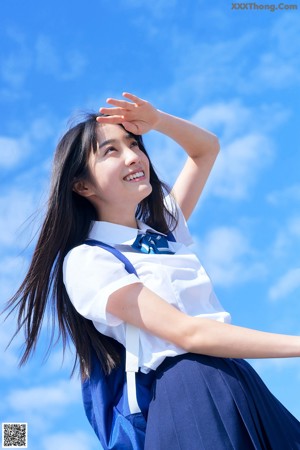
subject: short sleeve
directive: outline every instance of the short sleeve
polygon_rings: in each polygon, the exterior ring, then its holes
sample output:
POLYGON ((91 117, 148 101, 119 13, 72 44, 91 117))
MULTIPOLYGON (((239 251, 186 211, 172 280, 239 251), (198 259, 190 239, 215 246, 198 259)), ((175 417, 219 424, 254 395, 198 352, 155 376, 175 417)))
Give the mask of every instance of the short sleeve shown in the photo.
POLYGON ((63 266, 63 279, 69 297, 75 308, 82 316, 95 322, 98 322, 108 326, 117 326, 124 322, 116 317, 106 312, 106 307, 109 296, 117 290, 125 286, 139 282, 139 278, 134 274, 129 274, 126 270, 124 265, 119 259, 109 252, 99 247, 92 247, 84 244, 72 249, 65 258, 63 266))
POLYGON ((179 206, 176 202, 172 195, 168 194, 164 199, 166 208, 171 212, 177 211, 178 221, 176 228, 172 232, 177 242, 183 243, 187 246, 191 245, 194 243, 184 216, 179 206))

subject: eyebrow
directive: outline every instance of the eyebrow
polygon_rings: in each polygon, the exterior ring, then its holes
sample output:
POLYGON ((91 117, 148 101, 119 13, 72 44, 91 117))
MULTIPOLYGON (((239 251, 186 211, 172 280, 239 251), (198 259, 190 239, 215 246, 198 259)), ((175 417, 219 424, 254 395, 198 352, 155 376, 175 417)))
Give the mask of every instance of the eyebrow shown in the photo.
MULTIPOLYGON (((119 140, 117 139, 109 139, 104 141, 100 144, 99 145, 99 149, 100 149, 106 146, 107 145, 115 143, 119 140)), ((134 139, 136 138, 132 135, 128 133, 123 137, 127 140, 134 139)))

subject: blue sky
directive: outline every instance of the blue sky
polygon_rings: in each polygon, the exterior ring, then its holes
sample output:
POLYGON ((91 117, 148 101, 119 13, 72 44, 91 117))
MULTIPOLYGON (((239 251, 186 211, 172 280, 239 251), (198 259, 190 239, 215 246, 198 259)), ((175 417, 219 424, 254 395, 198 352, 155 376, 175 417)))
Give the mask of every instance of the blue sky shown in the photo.
MULTIPOLYGON (((160 109, 185 118, 210 129, 219 136, 222 150, 198 207, 190 222, 198 255, 212 278, 219 299, 232 314, 234 323, 273 332, 300 334, 300 190, 299 167, 300 8, 288 8, 292 3, 281 4, 284 8, 273 12, 265 8, 268 4, 256 2, 258 9, 235 9, 229 1, 176 0, 147 2, 142 0, 91 0, 87 2, 40 2, 15 0, 3 3, 1 16, 0 113, 0 257, 1 304, 13 293, 25 273, 46 199, 53 151, 71 116, 83 110, 98 110, 108 96, 118 96, 124 91, 132 92, 150 101, 160 109)), ((43 356, 47 346, 47 323, 45 323, 36 354, 23 369, 18 369, 17 363, 22 343, 22 334, 5 350, 15 324, 13 317, 0 326, 1 422, 29 422, 29 450, 95 450, 99 447, 83 411, 78 378, 69 379, 73 356, 69 351, 62 366, 60 345, 55 347, 48 360, 43 363, 43 356)), ((300 419, 300 359, 251 361, 275 395, 300 419)), ((183 152, 169 139, 152 131, 145 138, 156 168, 164 179, 171 185, 184 159, 183 152)))

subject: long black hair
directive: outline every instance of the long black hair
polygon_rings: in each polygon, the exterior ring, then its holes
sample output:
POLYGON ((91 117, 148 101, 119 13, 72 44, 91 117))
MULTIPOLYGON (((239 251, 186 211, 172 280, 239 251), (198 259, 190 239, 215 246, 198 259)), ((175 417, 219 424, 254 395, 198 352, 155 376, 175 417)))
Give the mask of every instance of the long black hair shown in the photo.
MULTIPOLYGON (((81 376, 84 378, 90 374, 92 353, 95 352, 106 374, 120 363, 119 346, 116 341, 98 332, 91 321, 85 318, 78 313, 71 302, 64 286, 62 266, 66 254, 74 247, 83 243, 87 237, 93 221, 98 220, 96 210, 87 199, 73 191, 75 181, 89 179, 88 160, 90 153, 97 151, 97 130, 100 125, 96 120, 97 114, 92 113, 86 115, 85 119, 68 130, 57 145, 54 159, 51 186, 46 214, 28 272, 21 286, 8 303, 6 310, 18 310, 18 324, 16 335, 23 327, 25 334, 25 348, 20 361, 20 365, 24 364, 35 349, 48 302, 52 313, 52 337, 48 348, 52 345, 54 328, 58 321, 59 336, 62 340, 64 350, 69 337, 75 345, 76 355, 72 374, 79 360, 81 376)), ((140 202, 135 216, 159 231, 166 233, 175 228, 177 219, 175 211, 168 211, 164 204, 164 196, 169 187, 160 181, 149 158, 140 135, 132 135, 138 143, 139 147, 148 157, 150 164, 150 182, 152 186, 152 193, 140 202)))

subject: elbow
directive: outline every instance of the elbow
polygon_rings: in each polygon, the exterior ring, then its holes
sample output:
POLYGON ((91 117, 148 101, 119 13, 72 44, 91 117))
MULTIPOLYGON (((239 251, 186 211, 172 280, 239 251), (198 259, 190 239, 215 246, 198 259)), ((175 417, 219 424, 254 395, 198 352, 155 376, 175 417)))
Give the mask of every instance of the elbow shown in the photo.
POLYGON ((198 353, 200 352, 196 352, 193 343, 193 339, 190 337, 192 336, 184 336, 181 340, 179 346, 187 353, 198 353))
POLYGON ((213 320, 209 319, 196 317, 190 317, 189 315, 181 330, 181 340, 179 345, 188 353, 193 353, 209 355, 216 355, 216 350, 220 343, 218 340, 218 334, 215 328, 217 322, 213 320))
POLYGON ((215 135, 213 133, 212 138, 211 148, 215 155, 217 156, 220 150, 220 143, 219 138, 215 135))
POLYGON ((200 353, 200 350, 202 346, 201 340, 202 341, 201 337, 203 334, 199 328, 199 324, 194 317, 187 316, 181 327, 177 329, 177 336, 175 344, 179 346, 188 353, 200 353))

